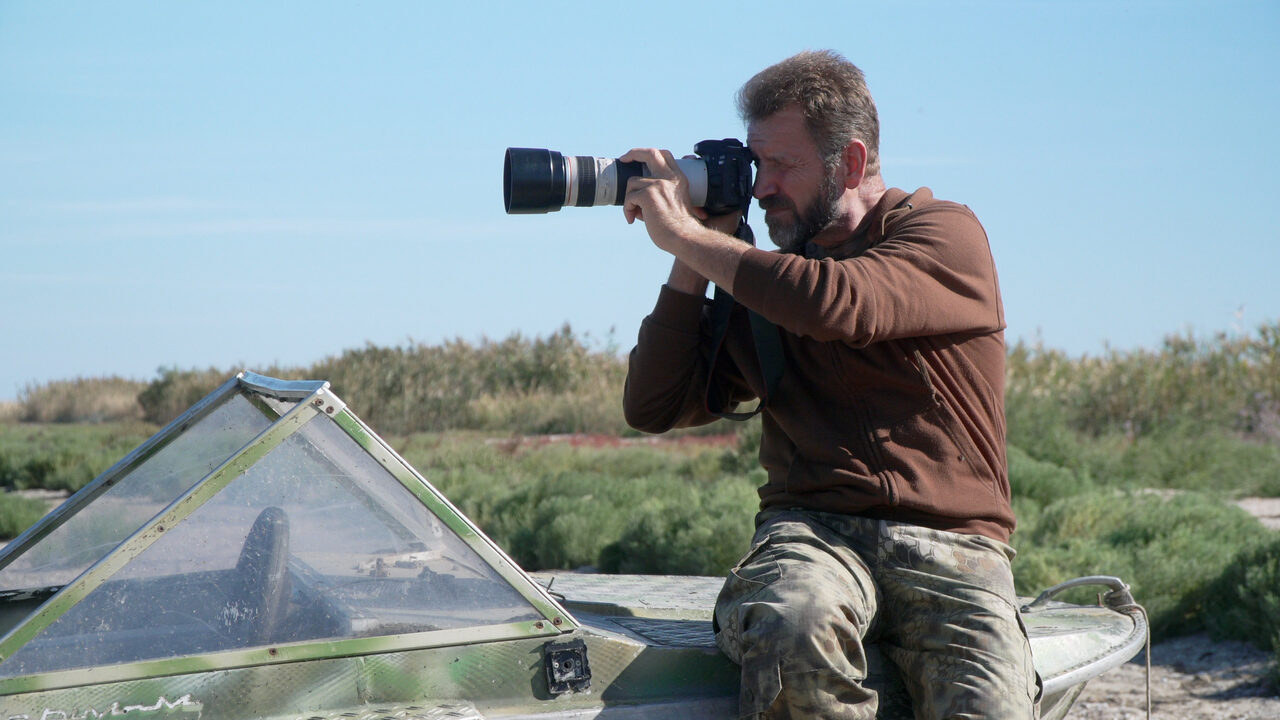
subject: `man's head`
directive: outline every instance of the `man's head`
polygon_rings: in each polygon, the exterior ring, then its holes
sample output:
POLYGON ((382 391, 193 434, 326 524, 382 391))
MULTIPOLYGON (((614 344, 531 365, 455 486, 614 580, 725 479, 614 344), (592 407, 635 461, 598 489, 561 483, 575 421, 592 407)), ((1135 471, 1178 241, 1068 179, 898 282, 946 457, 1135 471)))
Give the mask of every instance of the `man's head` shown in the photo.
POLYGON ((774 240, 783 250, 798 251, 803 245, 849 212, 839 204, 846 189, 858 188, 863 178, 878 177, 878 116, 861 70, 831 50, 798 54, 760 72, 743 86, 738 95, 739 111, 748 128, 748 140, 760 165, 756 192, 774 240))

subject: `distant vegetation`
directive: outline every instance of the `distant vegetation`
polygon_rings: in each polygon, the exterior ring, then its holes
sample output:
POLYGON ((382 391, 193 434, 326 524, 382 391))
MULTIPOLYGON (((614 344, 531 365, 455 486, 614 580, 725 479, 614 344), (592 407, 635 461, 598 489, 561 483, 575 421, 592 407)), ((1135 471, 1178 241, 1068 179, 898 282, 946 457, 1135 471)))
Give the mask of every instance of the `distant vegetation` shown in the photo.
MULTIPOLYGON (((1010 472, 1020 524, 1015 540, 1018 590, 1029 594, 1074 575, 1119 574, 1150 611, 1157 637, 1202 630, 1280 647, 1280 533, 1268 530, 1228 501, 1246 495, 1280 497, 1280 326, 1279 322, 1242 336, 1171 336, 1159 348, 1076 358, 1038 345, 1018 344, 1009 350, 1007 394, 1010 472)), ((567 327, 547 337, 354 349, 305 368, 254 368, 278 377, 327 379, 349 405, 528 569, 593 566, 607 572, 723 574, 749 540, 761 471, 755 465, 760 426, 720 424, 697 431, 693 442, 648 442, 624 426, 619 406, 626 361, 612 348, 594 348, 567 327)), ((234 369, 169 370, 149 382, 84 378, 27 388, 0 424, 0 485, 11 489, 44 488, 76 490, 233 373, 234 369)), ((38 518, 44 507, 14 496, 0 496, 0 535, 11 536, 38 518)))

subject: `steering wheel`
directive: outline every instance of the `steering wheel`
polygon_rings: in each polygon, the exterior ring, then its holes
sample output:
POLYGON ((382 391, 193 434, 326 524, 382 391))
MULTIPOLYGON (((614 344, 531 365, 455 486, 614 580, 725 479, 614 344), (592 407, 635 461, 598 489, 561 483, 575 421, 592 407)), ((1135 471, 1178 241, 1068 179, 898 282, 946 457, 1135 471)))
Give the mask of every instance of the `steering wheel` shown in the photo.
POLYGON ((242 583, 243 594, 238 603, 243 639, 254 644, 266 644, 273 639, 287 612, 291 593, 291 585, 287 566, 289 554, 289 525, 287 516, 282 508, 272 506, 266 508, 258 515, 247 536, 236 565, 236 571, 242 583))

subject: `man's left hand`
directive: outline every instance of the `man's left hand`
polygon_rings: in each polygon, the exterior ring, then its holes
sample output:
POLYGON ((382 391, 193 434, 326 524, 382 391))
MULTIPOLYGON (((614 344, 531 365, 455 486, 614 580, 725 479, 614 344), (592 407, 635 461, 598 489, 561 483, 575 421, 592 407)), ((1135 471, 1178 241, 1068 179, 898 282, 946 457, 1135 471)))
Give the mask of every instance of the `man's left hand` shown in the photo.
MULTIPOLYGON (((694 207, 690 196, 688 179, 679 168, 672 153, 666 150, 644 149, 633 149, 618 159, 622 162, 643 162, 648 168, 649 177, 633 177, 629 181, 623 207, 627 222, 632 223, 638 219, 644 222, 652 241, 663 250, 673 252, 679 239, 697 231, 701 227, 700 209, 694 207)), ((701 211, 702 218, 706 216, 705 211, 701 211)))

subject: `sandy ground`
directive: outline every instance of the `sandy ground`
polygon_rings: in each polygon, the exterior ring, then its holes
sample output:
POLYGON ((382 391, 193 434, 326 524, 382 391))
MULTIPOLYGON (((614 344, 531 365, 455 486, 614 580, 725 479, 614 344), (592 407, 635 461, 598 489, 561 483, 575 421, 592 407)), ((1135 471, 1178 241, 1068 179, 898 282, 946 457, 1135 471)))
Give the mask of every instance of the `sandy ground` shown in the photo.
POLYGON ((1246 498, 1238 500, 1236 504, 1259 519, 1262 524, 1270 528, 1280 530, 1280 498, 1246 498))
MULTIPOLYGON (((1280 720, 1280 693, 1265 680, 1272 655, 1241 642, 1212 642, 1203 634, 1169 640, 1153 646, 1151 656, 1152 717, 1156 720, 1280 720)), ((1133 661, 1090 682, 1067 716, 1067 720, 1138 720, 1146 717, 1146 678, 1144 652, 1133 661)))

